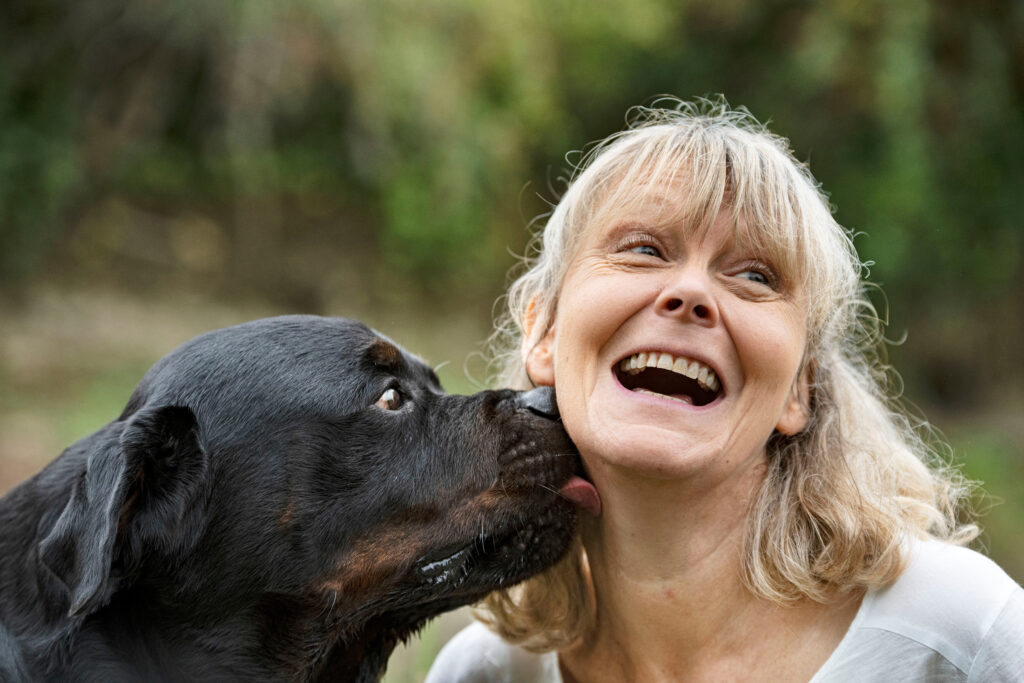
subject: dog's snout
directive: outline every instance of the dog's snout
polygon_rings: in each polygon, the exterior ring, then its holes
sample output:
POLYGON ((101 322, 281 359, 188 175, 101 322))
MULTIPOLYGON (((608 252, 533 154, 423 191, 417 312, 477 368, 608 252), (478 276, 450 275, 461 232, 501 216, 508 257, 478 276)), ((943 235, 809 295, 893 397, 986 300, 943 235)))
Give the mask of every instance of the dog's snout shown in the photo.
POLYGON ((550 387, 540 387, 520 394, 515 401, 517 405, 530 411, 537 415, 550 419, 557 419, 559 414, 556 402, 556 395, 554 389, 550 387))

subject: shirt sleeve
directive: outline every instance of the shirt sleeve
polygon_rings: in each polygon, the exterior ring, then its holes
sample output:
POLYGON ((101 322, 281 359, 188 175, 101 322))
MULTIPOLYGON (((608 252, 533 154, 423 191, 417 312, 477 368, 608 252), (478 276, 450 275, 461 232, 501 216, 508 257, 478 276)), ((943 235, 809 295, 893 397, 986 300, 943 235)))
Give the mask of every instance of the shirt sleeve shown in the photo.
POLYGON ((971 667, 968 678, 968 682, 1015 682, 1024 681, 1024 589, 1018 587, 1012 594, 986 635, 971 667))
POLYGON ((517 646, 507 643, 480 623, 473 623, 465 628, 449 641, 436 657, 424 683, 561 683, 556 653, 536 654, 528 652, 517 646))

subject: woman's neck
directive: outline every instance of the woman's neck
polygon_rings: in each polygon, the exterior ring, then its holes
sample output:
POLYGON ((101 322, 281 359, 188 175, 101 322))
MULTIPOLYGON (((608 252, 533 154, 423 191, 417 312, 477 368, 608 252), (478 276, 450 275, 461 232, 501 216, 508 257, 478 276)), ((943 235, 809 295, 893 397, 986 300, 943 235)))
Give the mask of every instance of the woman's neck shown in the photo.
POLYGON ((839 641, 856 611, 858 601, 833 625, 823 605, 806 602, 785 609, 757 597, 745 585, 740 570, 746 515, 765 473, 751 472, 746 480, 721 482, 709 487, 709 482, 688 482, 641 479, 612 472, 594 473, 603 494, 603 516, 584 522, 583 535, 598 607, 595 630, 577 647, 561 655, 567 680, 693 680, 752 679, 752 672, 763 671, 767 680, 792 671, 794 680, 809 679, 839 641), (776 641, 781 637, 789 646, 780 650, 776 641))

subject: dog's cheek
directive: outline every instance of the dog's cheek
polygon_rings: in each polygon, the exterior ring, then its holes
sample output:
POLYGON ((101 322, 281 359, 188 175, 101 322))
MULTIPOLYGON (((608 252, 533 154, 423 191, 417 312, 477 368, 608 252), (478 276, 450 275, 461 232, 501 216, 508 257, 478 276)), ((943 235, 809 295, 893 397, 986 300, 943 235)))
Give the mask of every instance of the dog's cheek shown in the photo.
POLYGON ((459 496, 472 495, 489 487, 495 482, 500 468, 499 457, 509 438, 504 431, 504 422, 483 399, 477 396, 445 396, 437 398, 414 422, 415 430, 400 436, 407 445, 394 463, 421 484, 421 491, 458 492, 459 496))

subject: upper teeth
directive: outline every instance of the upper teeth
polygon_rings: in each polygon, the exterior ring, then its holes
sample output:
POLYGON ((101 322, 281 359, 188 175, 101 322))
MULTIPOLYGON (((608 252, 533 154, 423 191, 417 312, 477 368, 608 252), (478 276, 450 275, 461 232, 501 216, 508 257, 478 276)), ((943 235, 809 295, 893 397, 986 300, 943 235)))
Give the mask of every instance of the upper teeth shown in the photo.
POLYGON ((719 383, 717 376, 712 369, 698 361, 683 357, 677 357, 667 353, 651 352, 641 352, 623 359, 620 364, 620 369, 634 375, 649 367, 669 370, 696 380, 701 387, 709 391, 718 391, 719 383))

